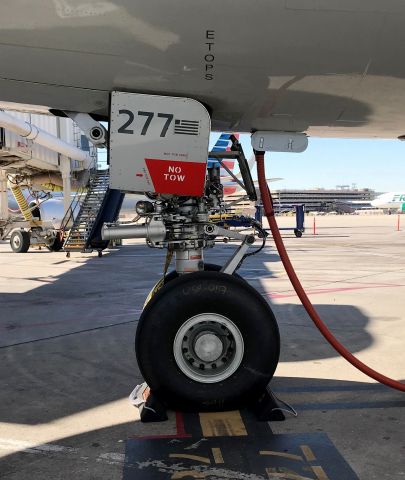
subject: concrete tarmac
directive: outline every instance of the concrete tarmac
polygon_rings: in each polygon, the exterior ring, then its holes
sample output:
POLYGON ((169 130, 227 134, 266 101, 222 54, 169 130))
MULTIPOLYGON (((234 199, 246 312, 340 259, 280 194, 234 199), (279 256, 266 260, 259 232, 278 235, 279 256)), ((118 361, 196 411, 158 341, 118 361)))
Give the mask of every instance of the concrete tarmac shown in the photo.
MULTIPOLYGON (((108 250, 104 255, 73 253, 69 260, 64 254, 32 249, 27 254, 13 254, 7 242, 0 245, 0 478, 9 480, 76 479, 122 479, 125 440, 138 435, 171 434, 176 431, 175 416, 171 413, 167 422, 141 425, 137 411, 127 399, 134 386, 143 382, 134 357, 134 334, 145 297, 161 275, 165 252, 150 249, 142 244, 129 242, 120 248, 108 250)), ((273 433, 302 433, 325 432, 361 480, 405 479, 405 394, 379 385, 358 371, 337 355, 315 328, 295 295, 270 239, 263 253, 247 259, 240 273, 269 300, 279 323, 282 341, 281 359, 272 386, 277 395, 297 409, 298 417, 271 424, 273 433)), ((316 236, 312 232, 313 218, 307 217, 307 232, 298 240, 291 231, 283 234, 293 263, 311 299, 333 333, 361 360, 391 377, 405 382, 405 215, 402 231, 396 231, 396 216, 330 216, 316 218, 316 236)), ((206 254, 206 261, 222 264, 232 252, 233 245, 220 245, 206 254)), ((293 218, 279 218, 280 226, 293 226, 293 218)))

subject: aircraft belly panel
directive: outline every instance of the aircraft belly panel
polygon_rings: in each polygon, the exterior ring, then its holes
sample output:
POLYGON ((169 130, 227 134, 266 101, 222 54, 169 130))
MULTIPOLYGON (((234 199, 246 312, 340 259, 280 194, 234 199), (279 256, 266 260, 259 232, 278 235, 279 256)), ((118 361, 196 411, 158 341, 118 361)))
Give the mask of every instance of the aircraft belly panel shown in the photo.
POLYGON ((254 10, 246 0, 234 0, 227 6, 212 0, 204 2, 180 0, 166 4, 157 0, 104 2, 95 1, 55 0, 52 4, 44 0, 33 3, 20 0, 3 5, 0 20, 0 101, 41 105, 56 109, 96 113, 108 116, 108 92, 115 90, 196 98, 212 111, 212 125, 215 130, 284 130, 307 131, 314 135, 363 137, 373 136, 392 137, 404 134, 405 112, 401 100, 405 85, 405 70, 397 55, 397 46, 405 43, 405 4, 396 0, 348 1, 334 0, 257 0, 254 10))
POLYGON ((336 12, 358 12, 362 13, 366 11, 376 13, 389 13, 396 14, 405 12, 405 8, 404 3, 400 0, 399 1, 383 2, 379 0, 337 0, 333 1, 317 0, 285 0, 286 9, 299 10, 308 10, 336 12))
POLYGON ((52 49, 39 49, 32 47, 27 47, 0 45, 0 57, 6 65, 2 70, 2 78, 45 84, 89 88, 96 90, 109 90, 113 79, 114 72, 120 71, 122 62, 121 57, 99 55, 77 52, 70 52, 52 49), (27 69, 27 60, 30 64, 27 69), (108 72, 105 71, 108 64, 108 72))

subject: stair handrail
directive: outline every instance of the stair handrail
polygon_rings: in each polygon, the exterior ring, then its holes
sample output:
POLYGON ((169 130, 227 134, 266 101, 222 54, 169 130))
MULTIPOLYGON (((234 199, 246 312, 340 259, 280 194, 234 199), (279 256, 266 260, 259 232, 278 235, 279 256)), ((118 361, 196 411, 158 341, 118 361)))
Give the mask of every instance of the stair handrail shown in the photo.
MULTIPOLYGON (((90 169, 90 176, 86 186, 81 189, 81 193, 86 193, 84 200, 81 203, 80 208, 76 216, 73 221, 73 223, 69 230, 69 233, 66 238, 64 244, 66 248, 69 244, 70 239, 74 231, 76 226, 80 221, 83 209, 86 205, 89 197, 93 192, 93 188, 99 181, 101 177, 99 177, 109 173, 109 169, 97 170, 99 169, 90 169)), ((64 222, 64 228, 66 231, 66 227, 73 216, 74 211, 76 208, 80 200, 80 196, 76 195, 72 202, 70 207, 67 212, 66 219, 64 222)), ((87 214, 90 218, 93 225, 99 213, 100 212, 95 211, 87 214)), ((88 239, 94 227, 92 226, 88 233, 87 238, 84 243, 87 245, 88 239)), ((108 190, 108 184, 103 197, 102 202, 106 201, 105 200, 105 196, 108 190)))
POLYGON ((70 229, 66 227, 68 226, 70 221, 74 222, 74 213, 79 203, 80 203, 81 197, 85 192, 88 186, 89 185, 86 185, 78 189, 75 194, 61 222, 60 226, 60 230, 63 234, 68 230, 70 229))

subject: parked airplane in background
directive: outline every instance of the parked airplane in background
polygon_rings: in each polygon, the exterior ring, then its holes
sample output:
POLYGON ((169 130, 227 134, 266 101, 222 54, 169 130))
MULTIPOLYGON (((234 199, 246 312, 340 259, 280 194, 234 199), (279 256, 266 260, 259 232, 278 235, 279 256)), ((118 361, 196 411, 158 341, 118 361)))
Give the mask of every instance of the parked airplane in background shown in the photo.
MULTIPOLYGON (((221 173, 221 181, 223 188, 224 196, 238 195, 240 193, 245 190, 236 182, 235 177, 238 181, 242 181, 242 177, 240 173, 235 173, 235 159, 224 159, 221 164, 226 166, 228 170, 232 171, 234 175, 230 175, 228 171, 222 166, 220 171, 221 173)), ((227 133, 222 133, 212 149, 213 152, 224 151, 231 151, 231 134, 227 133)), ((249 170, 252 170, 255 164, 255 158, 253 154, 248 161, 249 170)), ((208 168, 214 164, 219 164, 218 160, 209 157, 208 162, 208 168)), ((267 181, 272 182, 282 180, 282 178, 268 178, 267 181)), ((256 188, 258 188, 258 181, 254 182, 256 188)), ((239 134, 232 134, 237 138, 239 138, 239 134)))
MULTIPOLYGON (((36 198, 29 193, 28 191, 24 190, 23 193, 32 211, 34 217, 40 218, 40 221, 51 222, 56 230, 59 228, 64 215, 64 207, 63 194, 59 192, 49 194, 49 196, 44 196, 36 198)), ((8 195, 8 199, 9 211, 11 215, 19 215, 20 211, 19 207, 12 193, 9 190, 8 195)))
POLYGON ((383 209, 397 210, 405 212, 405 192, 389 192, 378 196, 376 199, 371 202, 371 206, 383 209))

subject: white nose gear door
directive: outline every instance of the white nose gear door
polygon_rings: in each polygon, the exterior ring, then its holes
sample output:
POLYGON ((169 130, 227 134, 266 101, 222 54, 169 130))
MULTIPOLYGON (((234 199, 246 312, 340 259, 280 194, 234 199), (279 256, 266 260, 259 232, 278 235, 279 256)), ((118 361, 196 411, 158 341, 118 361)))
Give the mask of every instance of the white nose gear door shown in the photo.
POLYGON ((204 190, 210 128, 210 117, 204 106, 195 99, 149 95, 114 91, 111 95, 109 160, 111 172, 110 179, 110 187, 128 192, 150 192, 188 196, 203 196, 204 190))

